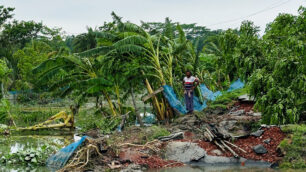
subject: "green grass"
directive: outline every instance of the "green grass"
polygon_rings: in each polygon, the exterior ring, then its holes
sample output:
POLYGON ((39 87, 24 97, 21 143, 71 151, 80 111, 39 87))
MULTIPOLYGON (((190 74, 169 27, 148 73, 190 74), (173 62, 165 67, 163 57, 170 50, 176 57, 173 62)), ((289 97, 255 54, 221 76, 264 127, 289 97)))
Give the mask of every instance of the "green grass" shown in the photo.
POLYGON ((282 131, 288 134, 288 137, 281 142, 279 146, 280 146, 281 150, 285 153, 285 155, 280 165, 281 168, 291 168, 295 169, 306 168, 306 125, 302 124, 303 125, 287 125, 282 127, 282 131))
POLYGON ((170 135, 170 132, 160 126, 154 126, 150 127, 150 128, 152 132, 151 133, 147 133, 148 135, 148 141, 151 141, 158 138, 163 136, 167 136, 170 135))

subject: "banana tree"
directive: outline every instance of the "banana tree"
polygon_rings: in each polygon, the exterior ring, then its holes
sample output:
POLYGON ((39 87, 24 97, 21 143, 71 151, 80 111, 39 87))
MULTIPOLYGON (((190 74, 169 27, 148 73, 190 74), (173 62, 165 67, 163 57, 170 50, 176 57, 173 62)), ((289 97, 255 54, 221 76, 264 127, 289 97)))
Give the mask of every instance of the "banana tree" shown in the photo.
POLYGON ((32 72, 38 73, 38 83, 41 85, 45 85, 54 77, 60 75, 61 79, 52 83, 52 85, 48 87, 49 90, 58 93, 63 97, 75 92, 77 95, 78 102, 84 101, 86 97, 91 96, 98 93, 102 93, 107 100, 112 114, 116 115, 117 113, 112 103, 108 93, 113 84, 109 78, 105 77, 103 73, 99 69, 100 64, 92 61, 88 58, 81 58, 77 56, 73 55, 67 56, 61 56, 54 58, 49 59, 45 61, 35 68, 32 72))
MULTIPOLYGON (((138 70, 138 75, 142 75, 145 74, 145 76, 152 78, 157 81, 159 86, 166 84, 163 72, 160 61, 160 36, 151 36, 140 27, 134 24, 130 23, 126 23, 118 22, 116 28, 116 32, 103 32, 98 35, 99 38, 103 38, 108 44, 102 43, 100 44, 105 45, 87 51, 79 54, 80 56, 84 57, 102 55, 104 60, 113 63, 111 66, 115 69, 120 69, 120 66, 127 64, 134 60, 137 61, 141 61, 142 70, 138 70), (143 74, 142 71, 146 71, 143 74)), ((164 118, 164 114, 165 108, 161 108, 162 105, 156 97, 153 97, 153 103, 158 116, 162 121, 164 118)), ((153 93, 153 89, 148 80, 145 83, 149 93, 153 93)), ((133 70, 134 66, 130 66, 131 70, 133 70)), ((117 72, 112 72, 111 75, 115 74, 117 72)))

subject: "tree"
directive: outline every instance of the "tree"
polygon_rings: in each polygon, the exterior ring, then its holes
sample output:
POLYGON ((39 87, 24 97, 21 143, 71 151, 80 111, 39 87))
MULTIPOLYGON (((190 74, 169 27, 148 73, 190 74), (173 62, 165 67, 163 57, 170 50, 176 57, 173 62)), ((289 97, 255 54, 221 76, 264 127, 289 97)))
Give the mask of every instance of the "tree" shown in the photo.
POLYGON ((235 64, 234 54, 235 54, 237 44, 239 39, 238 34, 236 34, 234 30, 230 29, 228 29, 228 30, 219 35, 213 36, 207 39, 206 42, 208 42, 205 46, 205 52, 209 54, 214 54, 216 58, 216 62, 215 66, 216 70, 211 74, 213 78, 213 79, 217 81, 217 87, 222 88, 229 86, 230 81, 231 81, 238 77, 238 72, 237 74, 238 69, 236 65, 235 64))
POLYGON ((36 66, 49 58, 53 55, 52 51, 53 52, 51 47, 47 44, 41 41, 32 41, 31 43, 27 44, 27 46, 22 49, 16 51, 13 55, 14 61, 18 62, 17 63, 18 70, 18 74, 16 82, 16 89, 18 90, 22 90, 33 89, 33 88, 32 84, 35 83, 36 78, 34 73, 32 71, 36 66))
POLYGON ((77 100, 76 102, 78 107, 85 101, 88 96, 98 93, 102 92, 104 94, 108 101, 112 115, 116 115, 117 114, 108 95, 108 92, 113 85, 111 81, 109 81, 107 77, 102 74, 104 73, 100 70, 101 64, 94 63, 88 58, 81 58, 77 56, 71 55, 67 55, 63 56, 59 56, 46 60, 33 70, 34 73, 38 73, 38 78, 37 83, 49 85, 48 84, 53 77, 57 77, 60 75, 61 79, 54 81, 51 86, 48 87, 49 91, 57 92, 60 96, 64 97, 71 94, 74 94, 77 100))
POLYGON ((267 60, 265 66, 255 71, 250 78, 250 93, 257 99, 256 106, 263 113, 263 123, 276 124, 296 123, 301 119, 303 114, 305 115, 306 105, 306 63, 305 59, 306 23, 305 24, 306 10, 304 7, 300 7, 298 16, 294 16, 289 14, 280 14, 273 22, 269 24, 263 37, 264 45, 263 44, 264 51, 264 55, 267 60))
POLYGON ((87 28, 88 33, 85 33, 78 35, 74 38, 72 42, 73 46, 73 49, 75 53, 79 53, 96 47, 97 43, 96 38, 96 31, 95 31, 91 28, 87 28))
POLYGON ((238 74, 237 76, 246 81, 251 75, 255 70, 260 69, 266 65, 267 63, 267 58, 265 58, 263 53, 264 51, 262 47, 263 42, 259 38, 259 27, 255 26, 253 22, 249 21, 244 21, 241 25, 239 31, 239 36, 234 57, 235 65, 238 70, 237 69, 238 74))
POLYGON ((11 71, 8 67, 5 61, 0 59, 0 76, 1 92, 0 99, 4 96, 6 95, 6 90, 7 92, 6 88, 9 81, 9 75, 11 71))
POLYGON ((4 57, 7 59, 8 65, 12 70, 12 80, 13 82, 10 88, 14 88, 15 82, 18 78, 18 62, 13 58, 13 54, 20 49, 24 48, 26 44, 32 40, 37 38, 40 32, 43 28, 43 25, 40 23, 36 23, 32 21, 28 22, 22 21, 21 22, 17 21, 13 21, 12 23, 4 24, 2 32, 0 36, 0 48, 0 57, 4 57))
POLYGON ((5 8, 4 6, 0 6, 0 29, 4 23, 9 19, 13 17, 13 14, 10 13, 14 11, 14 8, 9 8, 11 7, 5 8))

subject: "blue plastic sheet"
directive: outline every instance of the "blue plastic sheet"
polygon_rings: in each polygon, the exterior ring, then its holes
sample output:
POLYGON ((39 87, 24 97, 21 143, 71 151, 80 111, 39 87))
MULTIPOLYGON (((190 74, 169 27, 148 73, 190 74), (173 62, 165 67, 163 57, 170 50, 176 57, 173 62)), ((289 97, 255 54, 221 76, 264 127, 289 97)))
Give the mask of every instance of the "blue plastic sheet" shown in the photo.
POLYGON ((47 159, 47 163, 46 163, 49 168, 55 169, 59 169, 65 166, 65 165, 76 149, 83 143, 87 136, 83 136, 80 140, 73 143, 65 147, 58 151, 58 152, 47 159))
POLYGON ((150 113, 146 113, 146 115, 142 118, 143 122, 143 123, 148 124, 152 124, 156 122, 156 120, 155 115, 150 113))
POLYGON ((227 91, 228 92, 230 92, 244 87, 245 84, 239 79, 238 80, 232 83, 227 91))
MULTIPOLYGON (((207 100, 214 101, 215 101, 217 97, 222 95, 221 91, 213 92, 207 88, 205 84, 201 84, 200 87, 201 92, 205 100, 203 103, 200 102, 198 97, 194 96, 193 102, 194 104, 194 110, 199 111, 201 111, 207 107, 207 103, 206 105, 207 100)), ((163 85, 164 90, 163 92, 171 107, 179 111, 180 113, 184 114, 188 113, 187 112, 184 100, 181 101, 179 100, 174 92, 173 88, 171 86, 165 85, 164 87, 163 85)), ((238 80, 232 83, 227 91, 228 92, 230 92, 244 87, 244 83, 239 79, 238 80)))
MULTIPOLYGON (((143 124, 146 126, 150 126, 155 123, 157 119, 156 118, 154 114, 150 113, 147 112, 144 117, 144 113, 140 113, 140 115, 142 118, 143 124)), ((138 119, 136 119, 135 124, 135 126, 140 126, 139 121, 138 123, 138 119)), ((118 126, 117 131, 121 132, 120 126, 119 128, 118 126)))
POLYGON ((163 86, 164 90, 164 92, 163 90, 164 95, 168 101, 171 107, 174 108, 180 112, 180 113, 185 114, 187 113, 186 106, 185 108, 185 103, 183 104, 176 96, 172 87, 167 85, 165 85, 163 86))
POLYGON ((207 103, 206 99, 202 104, 200 101, 198 97, 194 96, 193 99, 194 110, 199 111, 201 111, 207 107, 206 101, 207 103))
POLYGON ((207 88, 205 84, 201 84, 200 87, 201 92, 204 98, 207 100, 215 101, 218 96, 222 95, 223 94, 219 91, 215 92, 213 92, 207 88))

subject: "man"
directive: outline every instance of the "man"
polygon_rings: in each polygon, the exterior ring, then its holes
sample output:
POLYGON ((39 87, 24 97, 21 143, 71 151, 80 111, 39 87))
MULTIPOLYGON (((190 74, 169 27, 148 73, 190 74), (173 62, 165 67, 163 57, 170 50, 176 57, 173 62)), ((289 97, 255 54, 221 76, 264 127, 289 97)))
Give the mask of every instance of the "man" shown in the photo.
POLYGON ((193 93, 195 88, 199 85, 199 81, 196 77, 192 76, 191 72, 187 70, 186 75, 183 80, 184 93, 185 99, 186 107, 188 114, 191 114, 193 111, 193 93))

